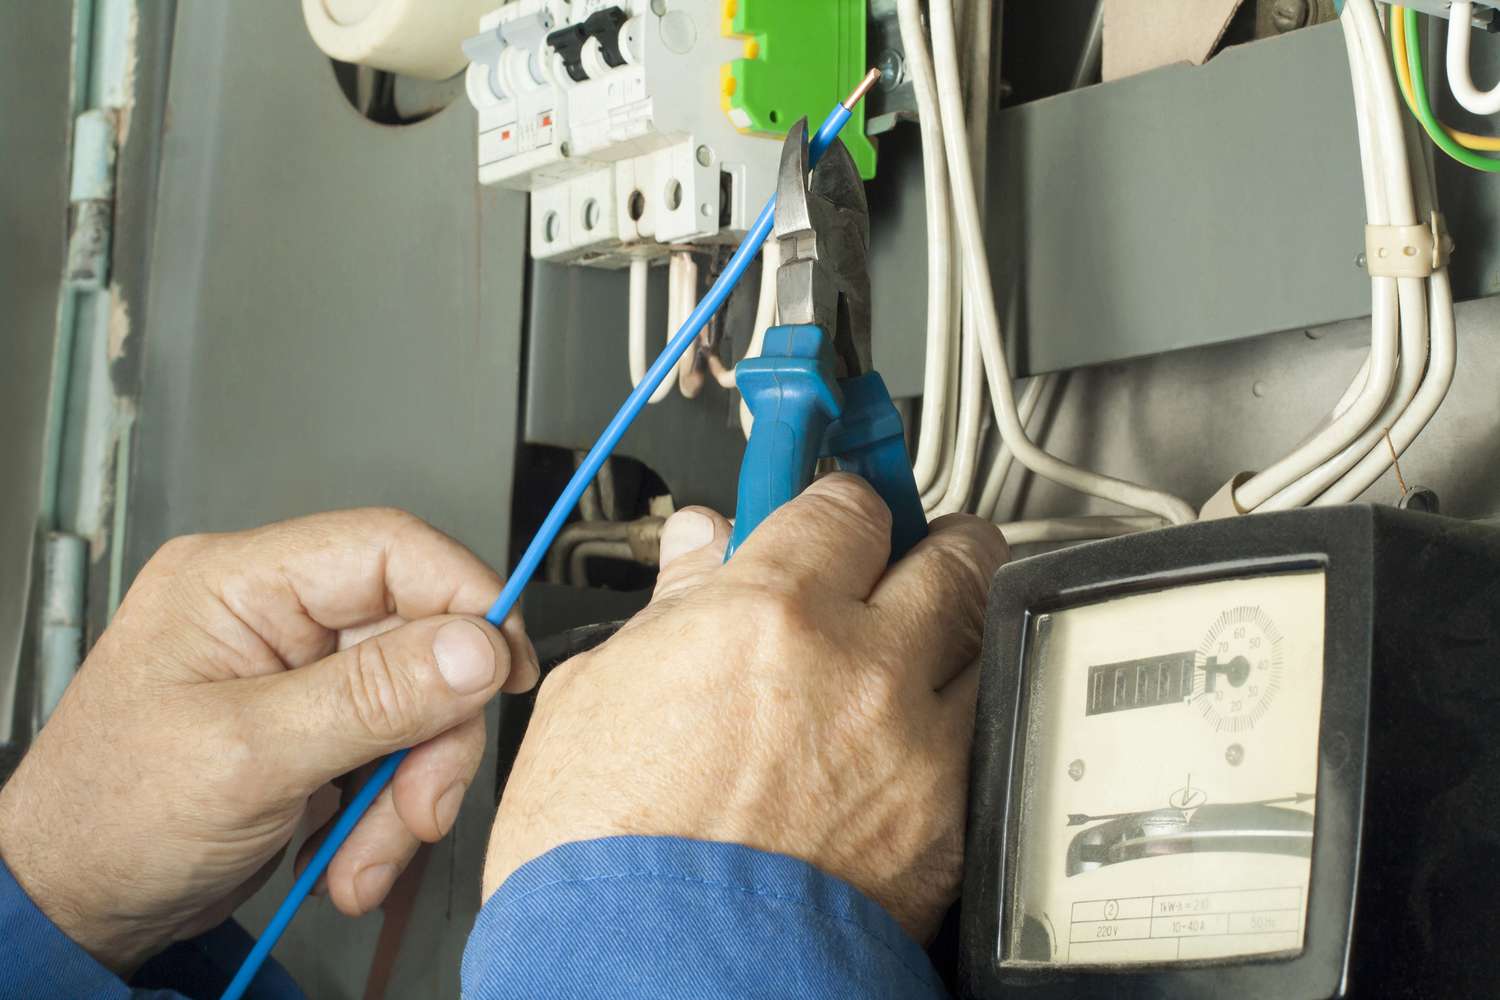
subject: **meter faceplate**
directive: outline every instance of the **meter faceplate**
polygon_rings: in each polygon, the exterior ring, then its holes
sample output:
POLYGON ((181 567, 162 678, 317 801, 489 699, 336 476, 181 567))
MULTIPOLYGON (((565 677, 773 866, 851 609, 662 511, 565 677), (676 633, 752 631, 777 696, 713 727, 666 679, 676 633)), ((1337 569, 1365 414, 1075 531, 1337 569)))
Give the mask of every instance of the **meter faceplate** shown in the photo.
POLYGON ((1324 574, 1316 570, 1207 581, 1032 615, 1023 683, 1030 685, 1015 891, 1007 901, 1002 958, 1007 964, 1098 965, 1169 962, 1300 952, 1310 869, 1317 776, 1317 737, 1322 695, 1324 574))

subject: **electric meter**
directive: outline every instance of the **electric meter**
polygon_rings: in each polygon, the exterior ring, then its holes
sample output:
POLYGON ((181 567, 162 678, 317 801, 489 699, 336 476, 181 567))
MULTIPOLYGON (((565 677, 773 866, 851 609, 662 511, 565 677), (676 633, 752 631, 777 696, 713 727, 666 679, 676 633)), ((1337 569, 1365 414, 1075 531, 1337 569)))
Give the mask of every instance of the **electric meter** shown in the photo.
POLYGON ((1500 532, 1436 516, 1347 506, 1208 522, 1074 548, 1008 565, 996 576, 987 621, 962 914, 965 985, 971 996, 1218 996, 1473 995, 1496 987, 1485 947, 1500 939, 1500 832, 1491 821, 1500 783, 1500 532))

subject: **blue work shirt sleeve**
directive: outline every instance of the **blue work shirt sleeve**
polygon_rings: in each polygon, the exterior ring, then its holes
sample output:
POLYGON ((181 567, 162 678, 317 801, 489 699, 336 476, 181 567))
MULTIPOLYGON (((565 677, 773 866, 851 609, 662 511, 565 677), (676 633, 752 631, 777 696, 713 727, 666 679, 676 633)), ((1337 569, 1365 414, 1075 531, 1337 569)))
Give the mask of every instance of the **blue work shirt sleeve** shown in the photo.
POLYGON ((849 885, 801 861, 736 845, 656 837, 621 837, 563 845, 517 869, 484 905, 468 942, 461 970, 465 1000, 650 1000, 691 997, 923 1000, 948 996, 925 953, 880 906, 849 885))
MULTIPOLYGON (((194 939, 175 944, 146 963, 129 984, 104 967, 56 926, 34 903, 7 868, 0 861, 0 1000, 35 1000, 54 997, 87 998, 93 1000, 180 1000, 185 997, 216 997, 226 985, 254 942, 240 926, 230 921, 194 939)), ((302 1000, 303 995, 282 967, 269 961, 257 976, 247 996, 250 1000, 302 1000)))

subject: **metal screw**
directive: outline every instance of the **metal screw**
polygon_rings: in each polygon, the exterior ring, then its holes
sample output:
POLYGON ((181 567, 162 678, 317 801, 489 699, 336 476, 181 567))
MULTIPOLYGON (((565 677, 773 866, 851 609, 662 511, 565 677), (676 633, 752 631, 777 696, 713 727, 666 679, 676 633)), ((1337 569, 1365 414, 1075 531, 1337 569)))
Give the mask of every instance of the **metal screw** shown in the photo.
POLYGON ((1262 398, 1268 393, 1268 387, 1267 383, 1261 380, 1256 380, 1251 386, 1252 394, 1257 398, 1262 398))
POLYGON ((1398 501, 1397 508, 1435 514, 1440 512, 1439 499, 1436 493, 1429 488, 1417 484, 1408 489, 1398 501))
POLYGON ((1238 766, 1243 762, 1245 754, 1243 746, 1237 743, 1231 745, 1226 749, 1225 758, 1227 762, 1230 766, 1238 766))
POLYGON ((1362 270, 1366 268, 1367 262, 1367 257, 1365 252, 1361 251, 1356 256, 1355 261, 1355 265, 1357 268, 1362 270))
POLYGON ((713 151, 706 145, 699 145, 696 150, 696 159, 699 164, 706 167, 712 164, 713 156, 713 151))
POLYGON ((1308 23, 1310 13, 1307 0, 1277 0, 1271 15, 1272 24, 1278 32, 1283 33, 1302 27, 1308 23))
POLYGON ((1074 759, 1068 766, 1068 774, 1071 779, 1075 781, 1079 781, 1083 778, 1085 771, 1085 765, 1083 759, 1074 759))
POLYGON ((904 59, 901 53, 893 49, 886 49, 881 52, 876 64, 882 75, 878 85, 882 91, 891 91, 898 87, 904 80, 904 59))

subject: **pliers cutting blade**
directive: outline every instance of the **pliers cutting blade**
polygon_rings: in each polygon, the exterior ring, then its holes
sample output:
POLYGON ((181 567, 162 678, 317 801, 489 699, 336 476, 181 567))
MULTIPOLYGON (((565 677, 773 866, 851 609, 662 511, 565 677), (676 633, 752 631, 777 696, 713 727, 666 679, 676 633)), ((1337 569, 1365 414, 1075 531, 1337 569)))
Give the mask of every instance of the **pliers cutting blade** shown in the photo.
POLYGON ((761 354, 736 365, 736 383, 755 419, 741 469, 735 524, 727 554, 731 554, 766 516, 812 483, 819 458, 833 458, 840 468, 866 478, 892 511, 892 560, 898 559, 926 534, 926 520, 907 454, 902 421, 880 376, 871 369, 870 288, 868 273, 869 218, 863 183, 843 142, 834 142, 814 169, 809 169, 807 121, 803 118, 789 132, 781 154, 773 236, 779 242, 782 262, 775 276, 780 324, 766 333, 761 354))

